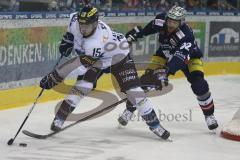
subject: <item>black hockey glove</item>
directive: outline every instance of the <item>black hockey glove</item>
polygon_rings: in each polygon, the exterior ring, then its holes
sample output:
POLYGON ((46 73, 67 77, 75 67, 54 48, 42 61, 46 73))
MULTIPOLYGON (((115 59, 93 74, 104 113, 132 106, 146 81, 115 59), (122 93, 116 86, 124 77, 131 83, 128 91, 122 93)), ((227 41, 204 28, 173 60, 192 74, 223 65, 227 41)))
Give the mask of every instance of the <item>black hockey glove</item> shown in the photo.
POLYGON ((74 42, 73 44, 74 38, 74 37, 72 33, 66 32, 66 34, 64 35, 59 47, 59 50, 60 54, 66 57, 68 57, 71 53, 73 48, 74 42))
POLYGON ((157 83, 155 84, 160 84, 161 82, 161 85, 168 86, 168 80, 169 82, 168 77, 168 70, 164 68, 159 68, 154 70, 154 75, 156 75, 156 79, 157 83))
POLYGON ((141 32, 142 31, 142 27, 141 26, 137 26, 135 27, 131 30, 128 32, 127 32, 125 36, 129 44, 130 43, 131 44, 133 42, 137 41, 138 38, 143 38, 143 36, 141 32))
POLYGON ((86 55, 82 55, 81 54, 80 59, 81 64, 85 66, 86 67, 92 66, 98 59, 99 58, 94 58, 90 56, 86 55))
POLYGON ((167 86, 168 84, 167 70, 162 68, 159 68, 155 70, 150 69, 146 69, 145 73, 140 77, 140 80, 143 87, 141 87, 145 90, 149 89, 149 87, 151 88, 155 88, 157 90, 162 90, 164 84, 164 86, 167 86), (151 87, 152 86, 154 87, 151 87))
POLYGON ((102 70, 98 68, 93 67, 89 69, 85 74, 83 78, 83 80, 90 82, 93 82, 91 83, 96 84, 97 80, 101 75, 102 70))
POLYGON ((63 78, 61 78, 58 74, 56 70, 54 70, 54 71, 45 76, 40 82, 40 87, 44 89, 50 89, 54 87, 56 85, 62 82, 63 78))

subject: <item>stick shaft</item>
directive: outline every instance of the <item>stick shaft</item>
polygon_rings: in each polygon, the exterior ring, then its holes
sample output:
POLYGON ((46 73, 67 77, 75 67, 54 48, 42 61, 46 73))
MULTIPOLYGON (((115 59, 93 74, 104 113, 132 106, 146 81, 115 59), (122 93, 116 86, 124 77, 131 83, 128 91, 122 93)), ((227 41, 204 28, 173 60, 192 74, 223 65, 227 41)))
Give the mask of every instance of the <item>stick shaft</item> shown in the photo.
MULTIPOLYGON (((41 90, 36 99, 33 105, 30 109, 27 115, 19 128, 13 139, 13 141, 14 141, 24 125, 32 112, 37 103, 38 100, 41 96, 44 91, 44 89, 41 89, 41 90)), ((61 54, 61 56, 58 60, 53 69, 57 68, 56 67, 59 63, 63 56, 61 54)))

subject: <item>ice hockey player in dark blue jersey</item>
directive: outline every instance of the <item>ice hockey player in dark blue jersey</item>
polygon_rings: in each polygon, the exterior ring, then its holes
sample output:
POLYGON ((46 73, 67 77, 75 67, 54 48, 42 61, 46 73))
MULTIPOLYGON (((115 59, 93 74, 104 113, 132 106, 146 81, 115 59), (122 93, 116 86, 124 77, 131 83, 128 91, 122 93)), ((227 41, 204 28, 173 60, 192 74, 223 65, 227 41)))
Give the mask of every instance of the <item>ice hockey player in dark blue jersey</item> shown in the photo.
MULTIPOLYGON (((203 55, 196 43, 192 30, 185 22, 186 10, 183 8, 178 6, 174 6, 166 13, 162 13, 158 15, 143 28, 137 26, 126 34, 126 37, 129 43, 136 41, 140 38, 144 38, 144 37, 149 35, 158 33, 158 40, 160 45, 154 56, 152 56, 151 63, 145 71, 145 72, 141 78, 141 82, 145 85, 149 84, 158 86, 157 89, 161 89, 163 85, 168 85, 168 76, 173 75, 180 70, 184 73, 188 81, 191 85, 192 90, 196 97, 205 117, 206 122, 209 129, 212 130, 216 129, 218 126, 217 120, 214 116, 214 106, 213 99, 209 90, 208 82, 204 78, 203 63, 201 59, 203 55)), ((127 101, 127 106, 123 113, 118 120, 121 125, 126 125, 135 111, 135 107, 131 105, 131 103, 127 101)))

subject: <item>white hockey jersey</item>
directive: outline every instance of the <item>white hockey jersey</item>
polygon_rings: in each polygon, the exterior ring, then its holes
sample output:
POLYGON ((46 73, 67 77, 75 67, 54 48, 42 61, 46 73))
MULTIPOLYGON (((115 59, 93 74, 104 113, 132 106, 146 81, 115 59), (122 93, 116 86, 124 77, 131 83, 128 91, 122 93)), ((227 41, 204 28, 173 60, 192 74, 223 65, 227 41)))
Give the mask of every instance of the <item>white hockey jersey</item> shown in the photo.
POLYGON ((125 58, 129 53, 129 45, 124 35, 123 34, 112 31, 110 27, 102 21, 100 20, 99 19, 98 24, 96 30, 90 37, 84 38, 80 31, 79 24, 77 20, 77 13, 74 13, 70 15, 70 23, 69 23, 67 31, 73 34, 74 36, 74 48, 77 53, 82 54, 83 54, 94 57, 99 59, 102 63, 103 64, 102 69, 109 67, 114 64, 118 63, 118 62, 123 59, 116 59, 116 57, 123 54, 125 58))

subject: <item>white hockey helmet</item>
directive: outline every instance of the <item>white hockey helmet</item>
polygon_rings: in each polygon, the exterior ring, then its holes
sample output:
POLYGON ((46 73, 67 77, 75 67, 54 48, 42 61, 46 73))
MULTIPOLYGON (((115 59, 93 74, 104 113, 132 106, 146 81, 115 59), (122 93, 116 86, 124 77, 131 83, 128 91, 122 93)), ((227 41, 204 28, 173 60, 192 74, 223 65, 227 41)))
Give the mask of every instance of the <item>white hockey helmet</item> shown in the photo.
POLYGON ((177 5, 173 6, 172 9, 171 7, 167 14, 167 18, 169 18, 177 21, 181 21, 181 22, 185 21, 186 14, 186 10, 183 8, 179 6, 175 6, 177 5))

